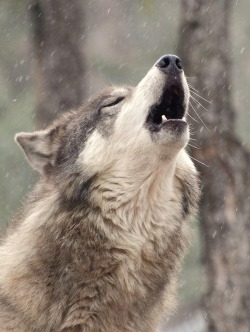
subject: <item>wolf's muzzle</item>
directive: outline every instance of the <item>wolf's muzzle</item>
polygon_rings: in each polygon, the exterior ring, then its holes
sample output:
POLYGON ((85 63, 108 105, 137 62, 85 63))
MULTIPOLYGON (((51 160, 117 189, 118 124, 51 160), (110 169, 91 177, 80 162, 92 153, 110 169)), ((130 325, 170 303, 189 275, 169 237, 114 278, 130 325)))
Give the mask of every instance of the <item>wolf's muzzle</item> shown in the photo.
POLYGON ((182 66, 181 61, 177 56, 173 55, 164 55, 155 63, 155 67, 157 67, 164 75, 163 81, 165 81, 162 87, 161 97, 150 107, 146 122, 150 131, 159 131, 164 128, 167 128, 172 131, 176 131, 176 128, 183 124, 187 125, 184 116, 187 108, 185 100, 185 89, 183 75, 183 70, 182 66))

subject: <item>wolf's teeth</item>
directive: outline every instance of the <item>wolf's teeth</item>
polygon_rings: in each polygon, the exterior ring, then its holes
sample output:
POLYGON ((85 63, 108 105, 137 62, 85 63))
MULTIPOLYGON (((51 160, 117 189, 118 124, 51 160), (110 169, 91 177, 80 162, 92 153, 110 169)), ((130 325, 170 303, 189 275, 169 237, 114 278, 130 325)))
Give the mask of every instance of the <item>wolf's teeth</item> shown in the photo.
POLYGON ((163 122, 167 121, 167 119, 165 115, 162 115, 162 120, 163 122))

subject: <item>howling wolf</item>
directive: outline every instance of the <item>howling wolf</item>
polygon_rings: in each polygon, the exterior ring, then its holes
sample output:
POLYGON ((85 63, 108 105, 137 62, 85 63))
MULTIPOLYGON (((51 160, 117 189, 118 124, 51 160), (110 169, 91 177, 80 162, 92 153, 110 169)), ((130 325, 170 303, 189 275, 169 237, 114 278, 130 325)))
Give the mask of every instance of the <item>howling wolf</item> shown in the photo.
POLYGON ((105 90, 82 107, 61 117, 45 130, 16 135, 16 140, 23 150, 31 166, 40 173, 40 179, 16 221, 7 231, 0 247, 0 331, 25 332, 75 331, 94 332, 151 332, 157 330, 164 315, 173 309, 177 274, 188 243, 188 221, 195 211, 199 195, 198 177, 194 166, 184 148, 189 140, 189 131, 185 116, 189 101, 189 91, 180 59, 173 55, 166 55, 160 58, 136 87, 112 87, 105 90))

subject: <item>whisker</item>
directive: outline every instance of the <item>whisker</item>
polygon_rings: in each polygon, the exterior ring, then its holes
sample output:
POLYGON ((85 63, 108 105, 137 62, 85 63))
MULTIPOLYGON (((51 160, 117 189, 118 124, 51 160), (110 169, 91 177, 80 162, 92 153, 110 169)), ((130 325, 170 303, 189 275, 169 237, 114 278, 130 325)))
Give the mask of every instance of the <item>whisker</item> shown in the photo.
POLYGON ((194 121, 198 123, 199 122, 188 113, 186 114, 194 121))
POLYGON ((209 166, 202 162, 198 160, 191 156, 190 157, 190 158, 205 166, 209 168, 209 166))
POLYGON ((192 92, 193 92, 193 90, 198 93, 200 91, 198 90, 193 86, 192 86, 189 82, 188 85, 192 92))
POLYGON ((194 101, 194 102, 203 108, 204 110, 208 111, 208 109, 203 106, 197 99, 192 96, 191 97, 194 101))
POLYGON ((192 91, 190 91, 194 94, 208 103, 212 104, 211 103, 213 102, 209 101, 208 100, 201 96, 197 93, 196 94, 197 90, 196 92, 192 91))
POLYGON ((189 143, 188 144, 188 145, 196 149, 201 149, 201 147, 198 147, 189 143))
MULTIPOLYGON (((188 116, 190 116, 190 118, 196 122, 198 122, 198 120, 197 120, 190 115, 191 114, 187 113, 188 116)), ((195 112, 194 106, 190 103, 192 102, 189 102, 189 103, 191 107, 194 111, 195 112)))
POLYGON ((204 122, 196 111, 192 104, 190 103, 191 106, 197 116, 202 123, 206 128, 209 132, 210 130, 204 122))

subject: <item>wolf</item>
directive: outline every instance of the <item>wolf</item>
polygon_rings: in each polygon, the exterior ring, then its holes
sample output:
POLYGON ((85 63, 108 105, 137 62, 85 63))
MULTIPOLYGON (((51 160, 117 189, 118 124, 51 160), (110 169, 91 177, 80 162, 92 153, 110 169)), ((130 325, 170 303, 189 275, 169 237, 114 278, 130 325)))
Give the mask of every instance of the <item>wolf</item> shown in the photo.
POLYGON ((30 164, 40 175, 38 183, 29 197, 17 219, 7 230, 0 247, 0 331, 43 332, 57 331, 68 332, 148 332, 157 331, 165 314, 170 314, 174 306, 178 272, 189 242, 189 220, 195 213, 199 197, 199 181, 197 172, 185 149, 189 138, 189 128, 185 118, 189 101, 189 90, 180 59, 173 55, 165 55, 158 60, 136 87, 113 87, 107 88, 78 109, 63 115, 46 129, 29 133, 18 133, 15 140, 22 148, 30 164))

